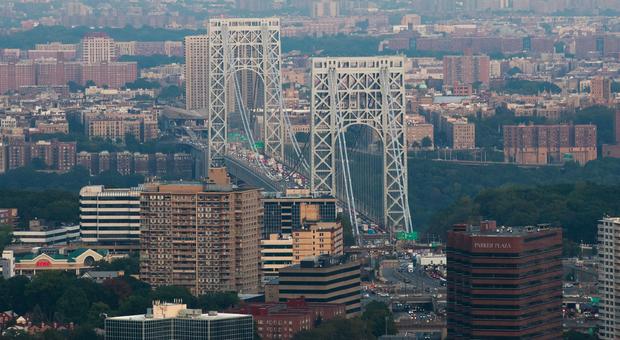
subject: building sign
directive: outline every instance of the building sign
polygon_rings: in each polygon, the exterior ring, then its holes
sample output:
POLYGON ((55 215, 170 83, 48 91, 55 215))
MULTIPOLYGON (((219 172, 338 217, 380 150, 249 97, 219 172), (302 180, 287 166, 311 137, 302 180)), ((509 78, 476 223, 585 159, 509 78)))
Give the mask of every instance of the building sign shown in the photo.
POLYGON ((49 267, 51 266, 51 262, 49 260, 43 259, 36 262, 36 267, 49 267))
POLYGON ((508 242, 501 243, 497 242, 474 242, 474 248, 477 249, 511 249, 512 245, 508 242))

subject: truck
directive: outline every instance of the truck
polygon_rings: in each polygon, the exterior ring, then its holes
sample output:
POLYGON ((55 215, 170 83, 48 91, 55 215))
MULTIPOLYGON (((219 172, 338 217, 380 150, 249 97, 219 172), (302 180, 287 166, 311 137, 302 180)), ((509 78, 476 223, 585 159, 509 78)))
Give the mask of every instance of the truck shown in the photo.
POLYGON ((413 263, 409 263, 407 267, 408 272, 411 273, 413 272, 414 268, 414 267, 413 263))

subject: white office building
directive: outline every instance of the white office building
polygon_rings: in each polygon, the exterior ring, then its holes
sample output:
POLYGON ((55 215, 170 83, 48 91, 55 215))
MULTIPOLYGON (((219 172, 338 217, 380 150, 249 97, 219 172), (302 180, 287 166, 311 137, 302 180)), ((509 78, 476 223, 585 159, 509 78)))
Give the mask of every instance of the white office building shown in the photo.
POLYGON ((86 186, 80 190, 80 230, 82 242, 87 246, 93 248, 106 249, 112 252, 118 252, 122 253, 139 250, 140 228, 140 199, 141 187, 126 189, 109 189, 102 186, 86 186))
POLYGON ((65 245, 69 243, 79 241, 80 239, 80 225, 75 225, 73 226, 64 226, 53 228, 42 227, 37 229, 31 228, 27 230, 19 230, 13 231, 13 237, 14 239, 13 244, 30 246, 46 246, 65 245))

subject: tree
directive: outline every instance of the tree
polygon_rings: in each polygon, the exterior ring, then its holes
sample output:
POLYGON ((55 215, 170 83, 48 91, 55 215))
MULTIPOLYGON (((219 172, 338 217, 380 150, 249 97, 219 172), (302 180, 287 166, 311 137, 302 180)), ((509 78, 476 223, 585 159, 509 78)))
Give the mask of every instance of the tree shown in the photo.
POLYGON ((323 322, 320 326, 310 330, 297 333, 293 338, 295 340, 314 340, 319 339, 342 340, 350 340, 354 339, 359 340, 374 340, 375 336, 370 332, 366 324, 358 318, 352 319, 336 319, 323 322))
POLYGON ((394 335, 397 331, 393 316, 387 306, 383 303, 375 301, 371 301, 365 308, 365 310, 362 316, 362 320, 367 323, 368 326, 374 336, 378 337, 385 334, 390 335, 394 335))
POLYGON ((522 70, 518 67, 515 66, 508 70, 507 73, 510 76, 514 76, 514 75, 522 73, 522 70))
POLYGON ((111 308, 106 304, 102 302, 96 302, 92 304, 87 313, 84 320, 84 324, 89 326, 91 328, 104 328, 104 320, 106 316, 111 314, 112 312, 111 308))
POLYGON ((125 275, 133 275, 139 273, 139 254, 135 252, 130 254, 126 257, 120 258, 116 258, 109 262, 104 260, 99 261, 94 264, 94 269, 102 271, 123 271, 125 275))
POLYGON ((32 158, 31 161, 30 165, 33 169, 38 170, 44 170, 48 168, 48 166, 41 158, 35 157, 36 158, 32 158))
POLYGON ((64 272, 50 271, 44 271, 37 274, 29 284, 25 287, 25 295, 23 303, 26 305, 27 310, 30 310, 36 304, 40 305, 41 309, 46 316, 48 320, 52 320, 57 307, 56 304, 61 296, 72 280, 70 274, 64 272))
POLYGON ((341 224, 343 228, 343 241, 345 246, 350 246, 355 245, 355 240, 353 234, 352 226, 351 222, 348 217, 344 214, 340 212, 337 216, 337 222, 338 220, 341 224))
POLYGON ((117 311, 118 315, 129 315, 144 314, 147 308, 151 307, 152 303, 151 298, 147 295, 131 295, 126 299, 121 302, 117 311))
POLYGON ((152 293, 152 299, 155 300, 169 301, 170 302, 176 299, 180 299, 189 306, 196 306, 196 299, 188 289, 184 287, 176 286, 162 286, 155 289, 152 293))
POLYGON ((175 85, 171 85, 162 89, 158 97, 160 99, 166 100, 173 99, 180 97, 182 93, 179 87, 175 85))
POLYGON ((426 148, 431 147, 432 147, 433 143, 432 139, 428 136, 427 136, 423 138, 421 142, 421 146, 426 148))
POLYGON ((182 64, 185 62, 183 57, 175 56, 158 55, 144 56, 132 56, 124 55, 119 58, 119 61, 130 62, 137 62, 138 68, 142 69, 146 68, 150 68, 162 65, 173 64, 173 63, 182 64))
POLYGON ((26 287, 30 284, 30 280, 24 276, 15 276, 6 281, 5 280, 6 287, 6 291, 8 295, 6 298, 10 301, 10 306, 7 310, 11 309, 17 313, 21 315, 28 311, 30 306, 27 306, 25 302, 25 293, 26 287))
POLYGON ((11 226, 7 225, 0 225, 0 251, 4 250, 5 247, 12 243, 13 239, 13 229, 11 226))
POLYGON ((125 84, 125 88, 130 89, 157 89, 161 87, 161 85, 157 82, 153 82, 148 80, 144 78, 139 78, 133 82, 127 83, 125 84))
POLYGON ((86 319, 87 315, 86 315, 90 308, 90 302, 83 290, 73 287, 69 287, 58 300, 56 306, 56 311, 66 319, 67 321, 79 324, 86 319))
POLYGON ((85 84, 85 88, 94 87, 96 86, 96 83, 92 80, 87 80, 85 84))
POLYGON ((69 86, 69 91, 73 93, 82 92, 85 90, 85 87, 80 85, 77 83, 73 81, 69 81, 67 84, 68 88, 69 86))
POLYGON ((238 295, 234 292, 212 292, 199 296, 197 300, 197 307, 204 311, 213 310, 224 310, 233 306, 237 305, 240 301, 238 295))

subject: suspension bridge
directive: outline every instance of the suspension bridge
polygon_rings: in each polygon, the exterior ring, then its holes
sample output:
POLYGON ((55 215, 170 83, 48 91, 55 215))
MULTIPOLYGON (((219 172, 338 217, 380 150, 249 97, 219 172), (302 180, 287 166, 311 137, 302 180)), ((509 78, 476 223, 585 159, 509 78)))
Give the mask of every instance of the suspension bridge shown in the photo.
POLYGON ((393 238, 397 231, 411 232, 413 228, 409 205, 404 117, 405 111, 404 58, 396 56, 378 57, 317 58, 311 60, 311 99, 309 140, 302 145, 298 142, 289 117, 284 107, 282 95, 280 23, 278 18, 245 19, 210 19, 208 27, 208 106, 205 110, 207 121, 206 136, 186 128, 185 142, 196 149, 202 174, 210 166, 224 163, 234 169, 238 175, 252 177, 268 189, 282 190, 288 187, 306 187, 314 196, 329 195, 339 198, 352 224, 355 237, 361 245, 361 228, 358 223, 360 210, 367 216, 371 217, 393 238), (369 172, 370 163, 364 164, 361 152, 353 147, 363 142, 381 145, 377 154, 383 169, 372 169, 377 179, 369 183, 359 178, 359 173, 369 172), (229 141, 229 118, 234 114, 238 114, 242 131, 248 140, 244 143, 229 141), (373 195, 380 196, 381 206, 369 209, 370 204, 359 204, 375 182, 379 182, 373 195), (261 86, 252 85, 253 100, 249 103, 246 92, 248 87, 241 79, 249 73, 261 86), (370 143, 363 135, 373 136, 370 143))

